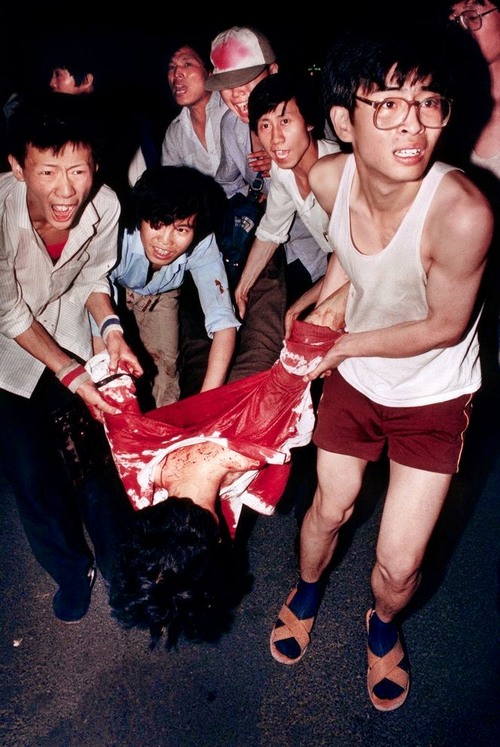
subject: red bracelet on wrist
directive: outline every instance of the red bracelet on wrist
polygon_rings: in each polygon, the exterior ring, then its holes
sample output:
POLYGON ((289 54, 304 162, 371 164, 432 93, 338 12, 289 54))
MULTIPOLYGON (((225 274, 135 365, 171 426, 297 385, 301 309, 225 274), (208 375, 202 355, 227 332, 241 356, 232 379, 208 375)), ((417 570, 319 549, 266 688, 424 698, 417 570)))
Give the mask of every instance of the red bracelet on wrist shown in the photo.
POLYGON ((57 379, 74 394, 78 388, 84 383, 91 380, 89 373, 85 370, 84 366, 79 363, 75 360, 71 360, 68 364, 61 369, 56 374, 57 379))

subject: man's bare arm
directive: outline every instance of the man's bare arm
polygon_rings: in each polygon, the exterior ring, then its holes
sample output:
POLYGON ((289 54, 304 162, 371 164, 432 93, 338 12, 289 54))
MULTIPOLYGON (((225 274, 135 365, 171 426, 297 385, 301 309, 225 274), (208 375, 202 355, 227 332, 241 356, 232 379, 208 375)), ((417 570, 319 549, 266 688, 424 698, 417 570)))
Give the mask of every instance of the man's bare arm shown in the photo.
POLYGON ((206 391, 222 385, 225 381, 235 348, 237 331, 235 327, 225 328, 214 333, 209 354, 207 368, 202 386, 200 391, 206 391))
POLYGON ((245 315, 249 292, 272 257, 279 245, 275 243, 261 240, 256 238, 253 243, 245 264, 245 266, 235 292, 235 299, 241 319, 243 319, 245 315))
POLYGON ((344 329, 345 325, 345 312, 350 286, 350 281, 346 281, 343 285, 331 294, 320 303, 318 303, 314 310, 306 317, 306 321, 319 326, 326 326, 335 331, 344 329))
MULTIPOLYGON (((69 365, 73 361, 58 345, 42 325, 36 319, 27 330, 15 338, 17 343, 25 350, 45 365, 56 374, 69 365)), ((101 419, 103 411, 109 414, 116 414, 118 410, 105 402, 91 380, 85 382, 75 391, 83 400, 95 418, 101 419)))
POLYGON ((431 350, 452 346, 462 338, 470 322, 480 285, 493 232, 493 216, 491 208, 485 197, 466 180, 464 188, 447 189, 448 198, 433 206, 434 214, 426 233, 425 241, 432 247, 426 256, 428 313, 425 319, 406 322, 388 327, 364 332, 345 334, 338 340, 309 379, 315 378, 336 367, 348 357, 377 356, 391 358, 407 357, 421 354, 431 350))
MULTIPOLYGON (((110 360, 109 369, 111 373, 115 373, 120 363, 123 364, 128 371, 135 376, 140 376, 143 372, 142 368, 136 356, 125 341, 123 334, 117 331, 111 331, 106 335, 105 346, 110 356, 110 360)), ((86 304, 86 308, 92 315, 99 327, 104 319, 108 316, 116 314, 111 302, 110 296, 105 293, 95 292, 88 297, 86 304)))

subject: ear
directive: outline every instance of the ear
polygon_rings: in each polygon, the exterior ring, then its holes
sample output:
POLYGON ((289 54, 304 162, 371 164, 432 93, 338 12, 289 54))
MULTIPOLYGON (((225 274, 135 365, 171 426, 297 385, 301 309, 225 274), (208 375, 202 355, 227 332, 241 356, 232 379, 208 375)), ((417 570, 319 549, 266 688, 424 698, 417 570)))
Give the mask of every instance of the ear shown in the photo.
POLYGON ((24 176, 23 169, 17 160, 12 155, 8 155, 8 160, 13 174, 17 180, 21 182, 25 181, 24 176))
POLYGON ((93 85, 94 77, 92 73, 87 73, 83 82, 79 87, 83 93, 83 91, 87 91, 89 92, 93 90, 93 85))
POLYGON ((329 113, 333 128, 338 138, 344 142, 352 142, 352 125, 348 111, 345 107, 337 106, 332 106, 329 113))
POLYGON ((314 126, 312 125, 307 125, 306 128, 308 132, 311 132, 314 128, 314 126))
POLYGON ((274 62, 269 65, 269 72, 270 74, 274 74, 278 72, 279 68, 278 63, 274 62))

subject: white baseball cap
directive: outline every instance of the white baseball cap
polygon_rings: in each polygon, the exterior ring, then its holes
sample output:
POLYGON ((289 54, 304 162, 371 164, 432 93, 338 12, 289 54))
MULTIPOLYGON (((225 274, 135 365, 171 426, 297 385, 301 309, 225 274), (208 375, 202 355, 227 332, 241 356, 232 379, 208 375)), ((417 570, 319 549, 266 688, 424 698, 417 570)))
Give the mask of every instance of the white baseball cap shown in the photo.
POLYGON ((210 58, 213 66, 213 71, 205 82, 205 88, 210 91, 215 90, 229 89, 248 83, 262 73, 266 67, 276 61, 276 56, 267 38, 258 30, 248 27, 240 27, 234 26, 218 35, 212 42, 210 58))

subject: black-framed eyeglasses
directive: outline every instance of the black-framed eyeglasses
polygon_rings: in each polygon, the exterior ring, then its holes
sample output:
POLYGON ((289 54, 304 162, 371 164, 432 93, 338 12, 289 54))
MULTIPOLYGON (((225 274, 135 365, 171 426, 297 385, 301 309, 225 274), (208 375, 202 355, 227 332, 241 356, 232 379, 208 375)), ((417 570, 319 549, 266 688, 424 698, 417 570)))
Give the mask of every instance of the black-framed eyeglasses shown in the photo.
POLYGON ((373 122, 376 129, 385 130, 395 129, 405 122, 410 112, 411 107, 415 107, 418 120, 422 126, 433 129, 440 129, 446 126, 450 118, 452 101, 439 95, 431 96, 420 101, 416 100, 411 101, 401 97, 389 97, 377 102, 364 97, 356 95, 356 99, 374 108, 373 122))
POLYGON ((469 31, 478 31, 482 26, 482 18, 499 9, 500 8, 495 7, 481 13, 475 10, 466 10, 452 17, 449 19, 459 24, 465 29, 469 31))

